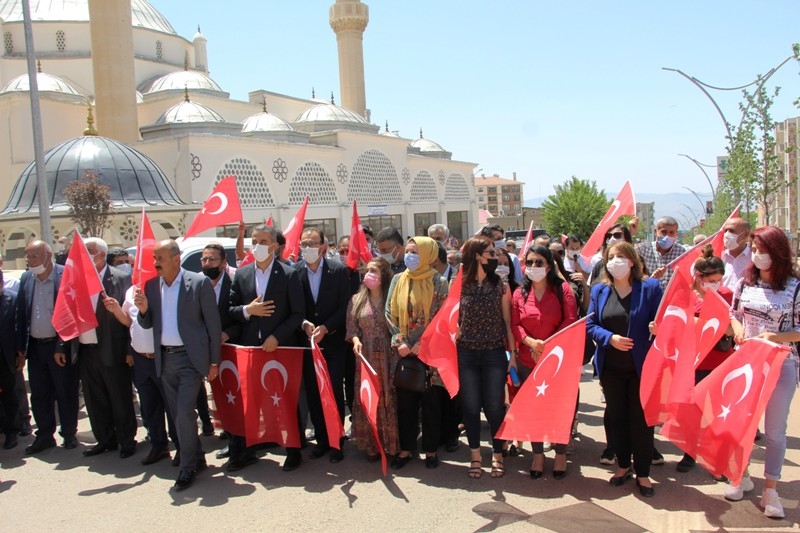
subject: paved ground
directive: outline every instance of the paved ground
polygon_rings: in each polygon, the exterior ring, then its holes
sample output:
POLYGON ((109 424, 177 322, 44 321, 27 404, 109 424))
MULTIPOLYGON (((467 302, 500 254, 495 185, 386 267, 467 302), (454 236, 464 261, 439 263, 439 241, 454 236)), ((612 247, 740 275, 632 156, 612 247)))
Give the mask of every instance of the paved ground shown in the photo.
MULTIPOLYGON (((271 530, 280 531, 552 531, 561 532, 594 531, 632 532, 641 531, 784 531, 798 528, 800 489, 800 427, 797 396, 790 421, 789 449, 779 489, 788 518, 776 521, 764 517, 757 505, 762 487, 763 447, 755 445, 752 470, 757 489, 738 504, 723 500, 721 486, 699 467, 686 475, 675 472, 675 462, 681 458, 676 448, 660 439, 657 445, 668 463, 651 469, 657 492, 655 498, 641 499, 632 482, 619 489, 607 485, 613 468, 597 463, 603 446, 602 408, 598 383, 585 374, 581 392, 580 444, 570 460, 568 477, 558 482, 551 477, 553 451, 548 454, 545 477, 536 481, 529 479, 530 453, 506 460, 506 478, 492 480, 487 473, 478 481, 466 477, 468 450, 463 436, 461 449, 453 453, 442 452, 443 464, 436 470, 427 470, 420 459, 382 479, 379 464, 370 462, 350 444, 345 447, 346 460, 334 466, 325 459, 310 461, 305 450, 303 467, 288 474, 280 469, 284 455, 269 453, 257 463, 234 476, 226 473, 212 453, 208 454, 210 468, 199 475, 194 485, 180 494, 169 491, 178 472, 166 460, 147 468, 138 463, 149 447, 140 445, 135 456, 122 461, 115 452, 85 459, 80 452, 93 443, 86 416, 81 418, 78 450, 50 449, 34 457, 26 457, 23 450, 33 437, 21 438, 19 447, 10 451, 0 450, 0 495, 4 531, 84 531, 88 530, 167 531, 271 530)), ((203 437, 204 446, 210 453, 224 444, 216 437, 203 437)), ((489 448, 484 445, 484 455, 488 466, 489 448)))

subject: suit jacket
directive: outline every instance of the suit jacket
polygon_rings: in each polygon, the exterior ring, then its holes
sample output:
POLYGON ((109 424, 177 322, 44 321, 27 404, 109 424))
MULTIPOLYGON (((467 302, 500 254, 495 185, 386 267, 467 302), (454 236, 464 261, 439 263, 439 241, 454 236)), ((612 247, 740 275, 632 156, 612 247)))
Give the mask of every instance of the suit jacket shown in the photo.
POLYGON ((218 282, 221 285, 219 298, 217 305, 221 321, 222 331, 228 335, 230 343, 238 343, 241 327, 239 323, 234 319, 230 312, 230 295, 232 280, 230 276, 227 272, 222 272, 222 279, 218 282))
MULTIPOLYGON (((115 316, 107 311, 102 301, 102 297, 98 297, 95 313, 98 320, 98 326, 96 330, 98 343, 103 364, 108 367, 125 365, 125 358, 128 352, 129 342, 129 329, 118 321, 115 316)), ((102 280, 103 290, 107 296, 112 297, 122 306, 125 299, 125 294, 131 285, 131 275, 114 267, 108 266, 102 280)))
POLYGON ((15 293, 4 290, 0 296, 0 364, 7 364, 12 374, 16 374, 16 304, 17 296, 15 293))
POLYGON ((257 298, 255 272, 256 265, 252 263, 237 269, 231 286, 230 297, 230 314, 241 326, 239 344, 247 346, 260 346, 271 334, 276 337, 280 346, 297 346, 297 333, 303 321, 305 310, 302 285, 297 271, 291 267, 273 259, 270 265, 271 273, 263 301, 273 300, 275 307, 273 314, 268 317, 250 316, 248 320, 244 315, 244 308, 257 298))
MULTIPOLYGON (((337 350, 345 348, 346 320, 347 306, 352 295, 347 268, 339 263, 330 262, 323 258, 319 267, 322 273, 317 301, 314 302, 305 261, 300 261, 295 265, 302 283, 305 300, 305 319, 317 326, 324 325, 328 332, 319 347, 326 348, 337 350)), ((307 336, 303 333, 301 337, 305 345, 310 345, 307 336)))
MULTIPOLYGON (((639 376, 640 376, 645 358, 652 342, 648 327, 650 322, 654 320, 662 297, 662 289, 657 279, 649 278, 642 281, 635 280, 632 284, 631 302, 627 337, 633 339, 634 345, 631 353, 639 376)), ((591 290, 591 297, 588 312, 591 316, 587 320, 587 331, 596 343, 595 362, 598 375, 602 375, 604 360, 607 349, 610 345, 610 340, 612 332, 604 328, 602 317, 603 310, 612 291, 612 287, 604 283, 596 283, 591 290)))
MULTIPOLYGON (((30 333, 30 325, 33 302, 34 286, 34 278, 32 273, 29 269, 21 277, 16 307, 17 323, 16 349, 18 352, 27 353, 28 344, 30 333)), ((54 304, 57 297, 64 268, 62 265, 54 264, 54 304)))
MULTIPOLYGON (((179 333, 195 370, 203 376, 207 375, 210 364, 219 364, 221 359, 221 320, 211 280, 202 274, 190 272, 182 269, 183 278, 179 291, 177 308, 179 333)), ((144 291, 148 301, 148 309, 146 314, 139 313, 137 320, 146 329, 152 328, 154 332, 156 372, 160 377, 162 365, 160 345, 163 322, 161 305, 160 276, 147 281, 144 291)))

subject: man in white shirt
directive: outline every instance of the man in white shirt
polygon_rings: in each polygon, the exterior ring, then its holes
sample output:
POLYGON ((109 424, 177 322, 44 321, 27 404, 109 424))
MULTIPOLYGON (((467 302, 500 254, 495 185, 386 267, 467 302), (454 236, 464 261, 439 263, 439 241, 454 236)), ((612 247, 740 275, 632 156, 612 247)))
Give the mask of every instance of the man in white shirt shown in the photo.
POLYGON ((725 264, 725 272, 722 279, 722 285, 734 291, 737 284, 746 269, 751 263, 751 252, 749 244, 750 226, 748 220, 741 218, 733 218, 726 222, 723 228, 724 235, 723 235, 725 250, 721 253, 721 258, 725 264))

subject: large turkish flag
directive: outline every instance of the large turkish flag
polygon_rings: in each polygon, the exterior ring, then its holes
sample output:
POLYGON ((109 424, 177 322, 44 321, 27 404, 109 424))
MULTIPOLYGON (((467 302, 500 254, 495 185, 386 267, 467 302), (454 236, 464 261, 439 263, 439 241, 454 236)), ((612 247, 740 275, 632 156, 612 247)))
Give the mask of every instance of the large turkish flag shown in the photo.
POLYGON ((609 228, 611 228, 622 215, 636 215, 636 204, 634 195, 630 181, 627 181, 616 198, 603 217, 592 234, 586 242, 582 250, 581 255, 586 263, 589 264, 593 255, 602 247, 605 235, 609 228))
POLYGON ((77 229, 74 233, 74 240, 65 264, 58 294, 56 300, 51 321, 54 328, 62 340, 67 341, 96 328, 98 324, 91 296, 101 293, 103 288, 95 266, 77 229))
POLYGON ((238 190, 233 176, 228 176, 220 181, 206 200, 202 207, 184 236, 185 239, 198 234, 209 229, 230 224, 237 223, 243 219, 238 190))
POLYGON ((457 394, 460 386, 459 382, 456 339, 458 328, 460 301, 463 269, 459 269, 456 279, 451 284, 447 298, 442 306, 430 322, 420 341, 419 359, 428 365, 436 368, 446 388, 452 398, 457 394))
POLYGON ((380 381, 375 371, 362 355, 359 357, 360 361, 360 369, 361 381, 359 389, 359 400, 373 431, 373 436, 377 447, 381 455, 381 463, 383 476, 387 476, 387 461, 385 452, 379 436, 377 420, 377 414, 379 401, 381 393, 380 381))
POLYGON ((344 435, 344 431, 340 415, 333 391, 332 382, 327 368, 327 364, 318 345, 312 340, 311 349, 315 370, 328 438, 329 445, 334 448, 340 449, 340 441, 344 435))

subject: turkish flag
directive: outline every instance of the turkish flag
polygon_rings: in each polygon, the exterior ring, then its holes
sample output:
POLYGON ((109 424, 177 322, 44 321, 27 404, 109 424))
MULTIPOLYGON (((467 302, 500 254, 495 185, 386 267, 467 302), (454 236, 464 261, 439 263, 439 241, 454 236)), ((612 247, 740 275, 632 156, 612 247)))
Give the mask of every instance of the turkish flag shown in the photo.
POLYGON ((248 250, 245 256, 239 264, 238 267, 239 268, 243 267, 251 263, 255 263, 255 258, 251 248, 250 250, 248 250))
POLYGON ((359 258, 367 263, 373 259, 372 255, 369 248, 357 210, 355 199, 353 202, 353 209, 351 223, 351 228, 348 254, 347 259, 347 266, 354 270, 358 267, 359 258))
POLYGON ((571 433, 571 429, 580 381, 586 333, 585 322, 588 317, 584 317, 545 340, 543 352, 534 368, 532 373, 522 385, 515 397, 496 436, 498 439, 534 442, 550 442, 568 444, 571 433))
POLYGON ((609 228, 613 226, 621 215, 636 215, 636 204, 634 195, 630 181, 626 182, 615 200, 609 208, 592 234, 586 242, 582 250, 581 255, 587 264, 589 264, 593 255, 602 247, 605 235, 609 228))
POLYGON ((234 176, 228 176, 220 181, 206 200, 202 207, 184 236, 185 239, 198 234, 209 229, 230 224, 237 223, 243 219, 239 196, 234 176))
POLYGON ((135 258, 135 268, 133 269, 132 280, 132 284, 142 287, 148 280, 157 276, 154 261, 154 250, 156 242, 152 227, 143 207, 139 233, 137 239, 135 258))
POLYGON ((265 223, 268 226, 273 227, 274 225, 273 217, 271 216, 269 216, 265 223))
POLYGON ((360 368, 361 382, 359 390, 359 400, 362 407, 372 428, 375 443, 381 454, 381 465, 384 478, 387 474, 387 461, 385 452, 379 437, 377 421, 377 415, 379 400, 381 396, 381 391, 380 382, 376 372, 361 354, 360 359, 360 368))
POLYGON ((62 340, 67 341, 98 327, 98 323, 95 312, 95 307, 92 302, 92 297, 102 292, 103 288, 95 266, 78 231, 74 230, 74 240, 64 267, 59 290, 56 300, 51 321, 54 328, 62 340))
POLYGON ((344 431, 339 411, 333 392, 333 388, 326 362, 318 345, 312 339, 311 344, 311 349, 319 391, 324 417, 328 438, 329 445, 334 448, 340 449, 340 441, 344 435, 344 431))
POLYGON ((692 268, 696 260, 702 256, 702 250, 706 245, 711 244, 713 249, 713 255, 719 258, 724 250, 724 233, 723 229, 726 223, 733 218, 738 217, 740 205, 736 207, 723 224, 719 230, 696 245, 690 248, 683 254, 668 264, 667 268, 679 266, 687 272, 693 272, 692 268))
POLYGON ((531 244, 533 240, 533 229, 534 223, 532 220, 531 222, 522 247, 518 254, 518 258, 520 262, 524 264, 527 251, 528 248, 531 244))
MULTIPOLYGON (((221 359, 218 377, 210 382, 215 406, 214 415, 218 427, 233 434, 242 436, 246 434, 244 407, 244 393, 239 366, 237 347, 230 344, 223 344, 221 350, 221 359)), ((244 357, 249 356, 244 350, 244 357)))
POLYGON ((763 339, 751 338, 743 344, 695 387, 693 398, 694 414, 678 421, 684 441, 675 443, 683 449, 688 447, 687 453, 693 453, 698 462, 716 476, 725 475, 734 483, 738 483, 749 461, 757 427, 780 376, 782 364, 791 350, 788 346, 776 344, 763 339))
POLYGON ((456 279, 451 284, 448 295, 443 305, 431 320, 422 337, 419 354, 419 359, 428 365, 436 368, 446 387, 451 397, 455 397, 459 390, 459 381, 456 342, 456 337, 458 329, 459 312, 463 269, 459 269, 456 279))
POLYGON ((730 323, 730 306, 716 291, 710 290, 706 290, 703 300, 702 308, 699 315, 695 331, 696 337, 696 349, 697 353, 694 365, 695 369, 726 332, 730 323))
POLYGON ((284 248, 283 257, 284 259, 292 257, 294 261, 298 260, 300 252, 300 241, 304 225, 306 213, 310 197, 306 196, 303 203, 287 226, 283 231, 284 236, 286 240, 286 244, 284 248))

